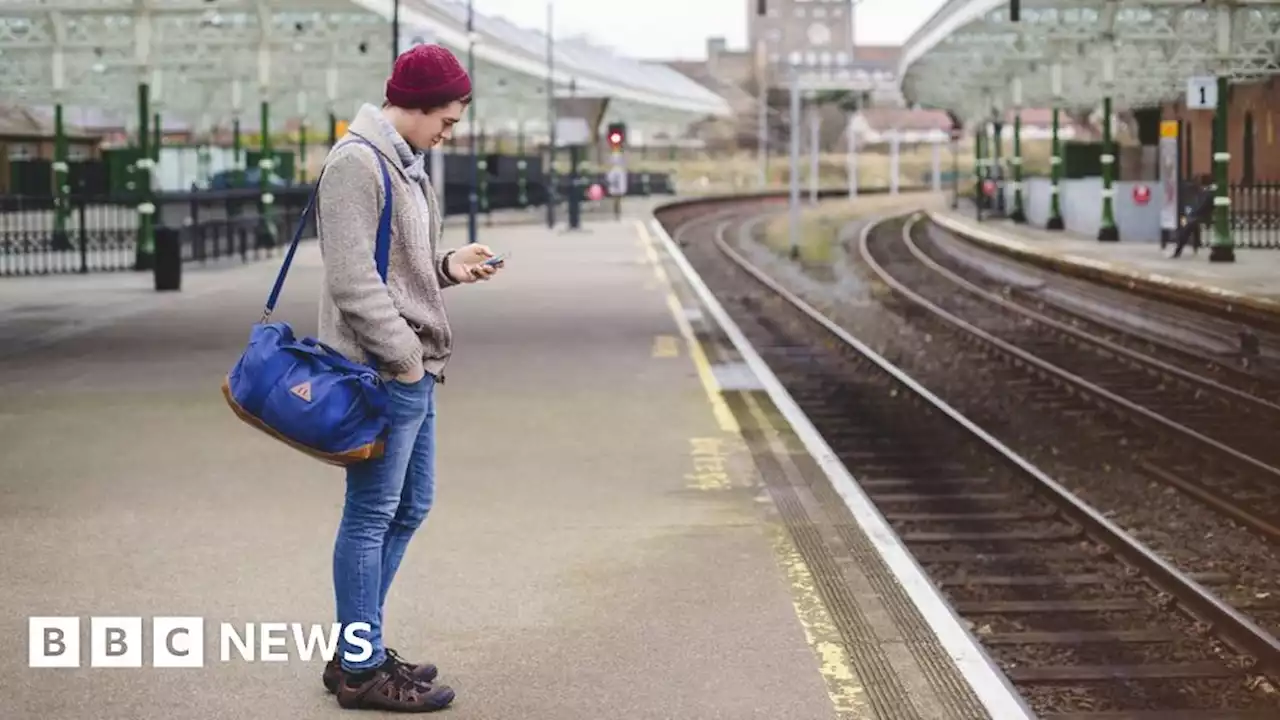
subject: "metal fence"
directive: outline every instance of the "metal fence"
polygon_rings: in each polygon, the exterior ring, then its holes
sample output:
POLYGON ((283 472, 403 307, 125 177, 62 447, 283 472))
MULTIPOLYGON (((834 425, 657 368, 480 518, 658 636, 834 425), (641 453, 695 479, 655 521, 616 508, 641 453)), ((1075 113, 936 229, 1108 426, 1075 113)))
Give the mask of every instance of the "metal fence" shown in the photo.
POLYGON ((1280 182, 1264 182, 1230 186, 1229 193, 1231 202, 1229 216, 1233 241, 1237 247, 1276 249, 1280 248, 1280 182))
MULTIPOLYGON (((60 229, 53 199, 42 197, 0 197, 0 276, 129 271, 138 268, 139 216, 135 197, 69 196, 69 214, 60 229)), ((155 227, 178 229, 185 259, 203 262, 234 256, 247 260, 263 257, 276 243, 270 239, 292 231, 311 190, 306 186, 275 189, 273 206, 264 217, 258 191, 250 189, 160 194, 153 199, 155 227)))
MULTIPOLYGON (((67 198, 69 211, 61 229, 58 225, 54 198, 41 196, 0 196, 0 276, 130 271, 138 268, 139 217, 137 196, 73 195, 67 198)), ((177 229, 184 262, 207 263, 224 260, 247 262, 275 255, 279 248, 290 241, 313 187, 306 185, 272 188, 273 202, 265 222, 258 188, 155 194, 155 227, 177 229)), ((485 185, 479 212, 545 206, 548 194, 545 182, 490 182, 485 185)), ((633 174, 628 185, 628 195, 670 194, 674 192, 669 176, 661 174, 633 174)), ((445 215, 457 215, 469 212, 469 186, 448 184, 445 191, 445 215)), ((556 204, 563 204, 573 187, 569 177, 557 177, 556 204)), ((577 193, 595 182, 607 187, 605 174, 590 174, 579 177, 577 193)))

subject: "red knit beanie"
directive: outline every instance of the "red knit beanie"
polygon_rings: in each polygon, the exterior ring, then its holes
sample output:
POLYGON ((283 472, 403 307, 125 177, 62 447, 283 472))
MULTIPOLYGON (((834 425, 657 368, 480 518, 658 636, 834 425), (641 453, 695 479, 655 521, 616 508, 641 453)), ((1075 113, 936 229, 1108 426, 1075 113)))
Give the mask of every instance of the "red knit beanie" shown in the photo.
POLYGON ((465 69, 448 49, 435 44, 416 46, 398 57, 386 86, 386 98, 392 105, 408 109, 427 109, 445 106, 452 102, 466 98, 471 92, 471 82, 465 69))

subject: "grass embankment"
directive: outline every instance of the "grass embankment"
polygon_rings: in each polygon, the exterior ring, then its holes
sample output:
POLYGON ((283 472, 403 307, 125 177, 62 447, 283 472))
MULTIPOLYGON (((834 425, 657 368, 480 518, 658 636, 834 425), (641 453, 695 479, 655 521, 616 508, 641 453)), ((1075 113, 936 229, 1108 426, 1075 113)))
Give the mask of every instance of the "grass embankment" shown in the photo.
MULTIPOLYGON (((946 193, 916 192, 897 195, 870 195, 853 199, 828 199, 815 205, 805 205, 801 210, 798 246, 801 263, 805 265, 829 265, 833 259, 841 230, 847 224, 858 219, 913 208, 938 207, 948 202, 946 193)), ((763 236, 764 243, 778 254, 787 257, 790 251, 789 214, 784 211, 764 223, 763 236)))

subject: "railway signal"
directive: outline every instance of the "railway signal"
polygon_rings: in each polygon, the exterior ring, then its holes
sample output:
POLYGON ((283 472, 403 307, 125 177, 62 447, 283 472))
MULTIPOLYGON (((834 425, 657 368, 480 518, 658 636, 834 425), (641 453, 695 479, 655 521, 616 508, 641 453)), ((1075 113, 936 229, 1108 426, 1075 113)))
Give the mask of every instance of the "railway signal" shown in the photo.
POLYGON ((608 127, 607 139, 610 147, 615 152, 619 151, 625 146, 626 136, 626 127, 624 123, 610 123, 608 127))

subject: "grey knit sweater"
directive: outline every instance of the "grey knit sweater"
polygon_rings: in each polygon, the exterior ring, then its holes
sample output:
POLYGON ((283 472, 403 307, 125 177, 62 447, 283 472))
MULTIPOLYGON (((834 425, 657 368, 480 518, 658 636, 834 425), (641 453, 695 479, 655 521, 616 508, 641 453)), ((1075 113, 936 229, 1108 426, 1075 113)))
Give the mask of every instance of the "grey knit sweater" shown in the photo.
POLYGON ((443 229, 442 212, 423 167, 422 155, 413 153, 375 106, 365 105, 350 124, 348 133, 326 159, 320 182, 316 212, 318 238, 326 277, 321 295, 318 338, 352 360, 370 364, 386 376, 403 374, 419 364, 429 373, 441 378, 452 349, 452 335, 442 298, 441 288, 457 284, 443 272, 447 254, 438 248, 443 229), (387 284, 382 283, 376 268, 374 253, 378 222, 384 201, 381 171, 373 150, 352 136, 360 136, 373 144, 386 162, 391 178, 393 213, 387 284))

